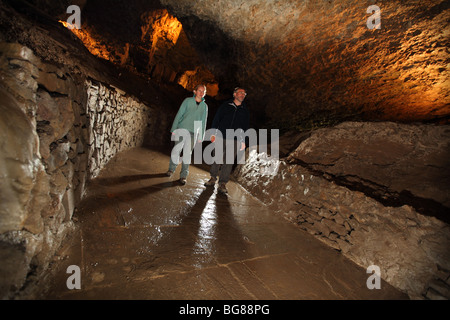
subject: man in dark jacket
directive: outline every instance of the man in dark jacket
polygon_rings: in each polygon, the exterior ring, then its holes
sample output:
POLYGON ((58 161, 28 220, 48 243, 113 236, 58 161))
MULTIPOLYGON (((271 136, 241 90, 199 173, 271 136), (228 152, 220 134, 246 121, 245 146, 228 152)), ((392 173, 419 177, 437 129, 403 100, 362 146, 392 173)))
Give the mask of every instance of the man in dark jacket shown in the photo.
MULTIPOLYGON (((227 153, 234 152, 238 149, 241 154, 245 150, 246 146, 245 139, 245 133, 249 127, 249 112, 244 102, 244 100, 247 94, 245 89, 238 87, 234 89, 233 98, 222 104, 218 110, 212 122, 212 128, 220 131, 221 135, 217 138, 213 134, 211 141, 217 144, 222 144, 223 150, 223 164, 213 163, 210 170, 211 178, 204 186, 214 186, 217 180, 217 176, 219 176, 219 183, 218 192, 223 193, 227 193, 226 184, 229 180, 236 155, 232 155, 233 161, 227 161, 227 153), (225 145, 234 145, 232 150, 225 145), (227 133, 227 129, 232 131, 227 133)), ((239 153, 237 156, 241 156, 239 153)))

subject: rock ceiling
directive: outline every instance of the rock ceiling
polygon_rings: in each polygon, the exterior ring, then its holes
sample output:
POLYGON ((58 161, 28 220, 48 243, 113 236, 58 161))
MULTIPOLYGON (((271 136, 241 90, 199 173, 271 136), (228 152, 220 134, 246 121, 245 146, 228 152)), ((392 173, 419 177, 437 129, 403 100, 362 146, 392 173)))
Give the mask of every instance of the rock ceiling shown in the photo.
MULTIPOLYGON (((385 1, 338 0, 320 1, 264 1, 258 0, 206 1, 161 0, 164 5, 169 5, 176 16, 183 22, 193 16, 218 28, 234 41, 219 46, 228 51, 234 61, 226 64, 235 66, 236 80, 249 88, 250 94, 257 104, 254 109, 265 109, 267 118, 274 124, 280 123, 298 125, 307 119, 315 121, 328 121, 351 117, 375 120, 420 120, 448 116, 450 111, 449 68, 450 9, 448 1, 433 0, 385 1), (379 5, 381 29, 369 29, 367 23, 374 13, 366 10, 373 4, 379 5)), ((191 36, 197 33, 196 27, 202 23, 188 23, 185 27, 192 28, 191 36)), ((212 66, 215 73, 222 74, 225 70, 212 66)), ((201 39, 194 39, 194 44, 201 48, 201 39)), ((215 59, 204 50, 204 56, 211 60, 215 59)))
MULTIPOLYGON (((261 125, 283 129, 302 128, 332 124, 345 120, 439 121, 448 122, 450 111, 449 65, 450 31, 450 1, 438 0, 377 1, 371 0, 330 0, 324 1, 294 0, 203 0, 199 1, 171 0, 152 1, 136 0, 127 1, 81 0, 76 2, 82 7, 83 30, 89 33, 108 59, 122 65, 128 65, 154 78, 178 82, 189 90, 198 81, 208 83, 210 93, 218 99, 229 95, 230 89, 237 85, 248 88, 248 101, 253 117, 261 125), (380 29, 369 28, 369 24, 379 12, 380 29), (379 6, 380 12, 368 10, 371 5, 379 6)), ((47 4, 48 9, 52 0, 34 0, 47 4)), ((68 16, 60 12, 59 17, 68 16)))

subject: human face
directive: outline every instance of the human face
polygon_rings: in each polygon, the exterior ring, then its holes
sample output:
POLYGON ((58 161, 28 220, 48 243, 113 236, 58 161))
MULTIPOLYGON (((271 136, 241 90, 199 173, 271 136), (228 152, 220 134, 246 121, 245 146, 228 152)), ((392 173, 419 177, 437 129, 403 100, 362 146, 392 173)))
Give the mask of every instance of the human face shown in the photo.
POLYGON ((199 86, 195 91, 194 89, 194 93, 197 101, 201 101, 202 99, 206 94, 206 88, 203 86, 199 86))
POLYGON ((247 94, 245 90, 243 89, 239 89, 233 94, 235 95, 233 95, 236 102, 242 103, 244 100, 247 94))

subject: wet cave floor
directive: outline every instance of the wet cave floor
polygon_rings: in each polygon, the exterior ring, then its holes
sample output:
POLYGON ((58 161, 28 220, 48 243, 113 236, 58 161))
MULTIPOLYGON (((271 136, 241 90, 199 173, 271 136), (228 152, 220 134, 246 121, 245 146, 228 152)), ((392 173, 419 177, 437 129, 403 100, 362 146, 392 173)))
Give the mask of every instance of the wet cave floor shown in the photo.
POLYGON ((202 184, 210 178, 204 167, 191 166, 186 186, 178 182, 180 166, 172 177, 166 177, 170 154, 162 149, 135 148, 117 155, 89 185, 87 195, 74 214, 75 230, 65 242, 39 286, 38 299, 153 300, 313 300, 408 299, 405 295, 382 280, 381 289, 368 290, 366 283, 369 274, 362 268, 283 218, 272 213, 259 201, 232 180, 227 184, 228 195, 217 194, 217 187, 206 187, 202 184), (70 265, 78 266, 80 271, 81 289, 68 289, 67 282, 71 274, 66 272, 70 265))

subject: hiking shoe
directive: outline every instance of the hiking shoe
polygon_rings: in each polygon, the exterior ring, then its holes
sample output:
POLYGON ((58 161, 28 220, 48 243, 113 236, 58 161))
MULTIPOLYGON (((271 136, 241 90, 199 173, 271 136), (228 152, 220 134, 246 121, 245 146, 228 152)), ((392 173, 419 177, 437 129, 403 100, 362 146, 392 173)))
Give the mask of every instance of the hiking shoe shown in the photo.
POLYGON ((224 183, 220 183, 218 189, 217 189, 219 193, 226 194, 227 194, 226 184, 224 183))
POLYGON ((169 178, 170 177, 173 175, 173 171, 170 171, 170 170, 166 172, 166 174, 169 178))
POLYGON ((179 178, 181 179, 179 180, 182 185, 185 185, 186 183, 186 178, 185 177, 181 177, 183 178, 179 178))
POLYGON ((208 181, 204 183, 204 186, 214 186, 216 182, 216 178, 212 177, 210 177, 212 178, 208 181))

